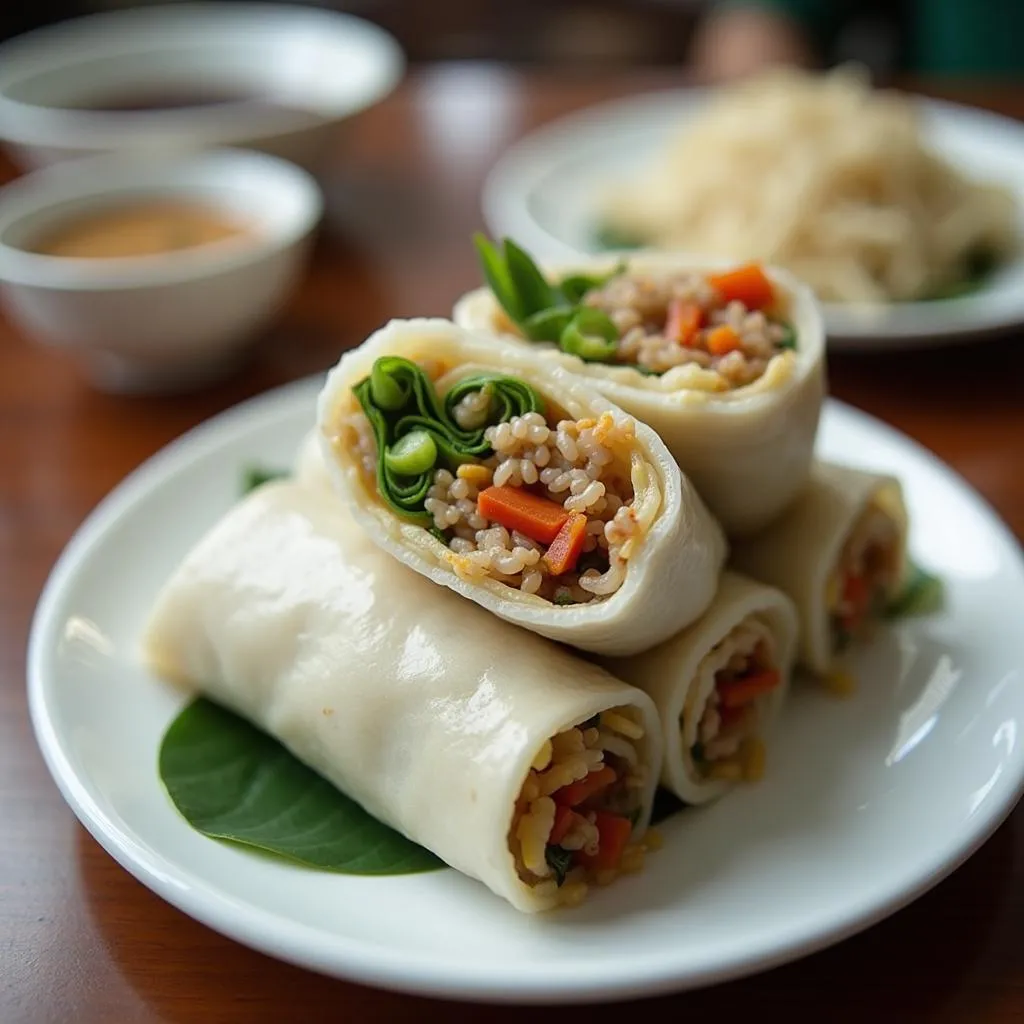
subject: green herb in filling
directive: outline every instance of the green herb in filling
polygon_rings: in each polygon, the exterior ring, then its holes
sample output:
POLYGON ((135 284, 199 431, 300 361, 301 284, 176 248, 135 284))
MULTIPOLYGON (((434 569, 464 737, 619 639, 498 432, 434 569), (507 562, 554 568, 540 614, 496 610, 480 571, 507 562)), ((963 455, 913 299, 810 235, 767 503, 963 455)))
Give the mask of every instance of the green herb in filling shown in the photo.
POLYGON ((370 374, 353 388, 371 427, 378 451, 377 484, 380 496, 397 514, 426 526, 432 521, 424 506, 438 464, 455 471, 460 464, 484 460, 494 452, 483 435, 487 427, 529 412, 543 412, 543 400, 529 384, 515 377, 498 374, 477 374, 456 383, 441 400, 428 376, 416 363, 396 355, 377 358, 370 374), (486 415, 472 428, 461 427, 454 416, 455 407, 468 394, 484 392, 489 396, 486 415))
POLYGON ((569 851, 558 845, 548 844, 545 850, 545 860, 554 873, 557 886, 561 887, 572 865, 573 851, 569 851))
POLYGON ((889 619, 933 613, 941 610, 944 603, 944 589, 942 581, 939 577, 929 573, 916 564, 912 564, 904 588, 884 611, 884 617, 889 619))

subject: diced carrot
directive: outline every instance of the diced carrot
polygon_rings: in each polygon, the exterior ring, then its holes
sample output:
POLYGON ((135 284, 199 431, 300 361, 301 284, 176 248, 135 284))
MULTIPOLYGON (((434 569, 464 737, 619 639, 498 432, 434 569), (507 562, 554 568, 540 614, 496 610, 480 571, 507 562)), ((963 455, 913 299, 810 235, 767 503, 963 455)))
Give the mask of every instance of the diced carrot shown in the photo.
POLYGON ((581 513, 573 513, 564 523, 543 557, 543 559, 552 575, 558 576, 573 570, 582 551, 586 537, 587 523, 587 516, 581 513))
POLYGON ((745 706, 739 706, 733 707, 720 705, 719 711, 721 728, 725 730, 736 724, 744 718, 747 710, 745 706))
POLYGON ((708 351, 713 355, 721 356, 740 348, 742 344, 742 340, 739 334, 729 325, 719 325, 708 332, 706 342, 708 351))
POLYGON ((703 323, 704 317, 704 311, 698 303, 679 299, 675 299, 670 302, 668 309, 668 316, 664 333, 666 338, 685 346, 692 345, 696 335, 703 323))
POLYGON ((610 870, 618 867, 627 844, 632 833, 632 824, 627 818, 604 812, 597 812, 595 821, 599 834, 598 852, 591 857, 581 850, 577 855, 576 862, 592 870, 610 870))
POLYGON ((478 510, 481 515, 500 524, 510 530, 517 530, 539 543, 551 544, 571 515, 559 504, 524 489, 508 486, 490 486, 478 495, 478 510))
POLYGON ((556 805, 555 817, 554 824, 548 838, 548 843, 555 845, 559 844, 569 831, 573 822, 578 816, 571 808, 565 805, 556 805))
POLYGON ((863 576, 848 574, 844 580, 843 591, 843 603, 849 608, 841 618, 841 623, 845 631, 852 633, 857 629, 863 619, 868 607, 870 596, 870 592, 867 582, 863 576))
POLYGON ((718 292, 725 302, 740 301, 750 310, 762 309, 771 305, 774 299, 774 287, 758 263, 751 263, 720 274, 709 275, 708 281, 718 292))
POLYGON ((615 771, 610 767, 606 765, 596 771, 592 771, 584 778, 564 786, 553 794, 553 798, 556 804, 572 807, 576 807, 614 783, 617 778, 615 771))
POLYGON ((717 689, 722 706, 726 708, 737 708, 749 703, 761 695, 772 690, 779 685, 781 678, 778 670, 768 670, 747 676, 728 682, 719 684, 717 689))

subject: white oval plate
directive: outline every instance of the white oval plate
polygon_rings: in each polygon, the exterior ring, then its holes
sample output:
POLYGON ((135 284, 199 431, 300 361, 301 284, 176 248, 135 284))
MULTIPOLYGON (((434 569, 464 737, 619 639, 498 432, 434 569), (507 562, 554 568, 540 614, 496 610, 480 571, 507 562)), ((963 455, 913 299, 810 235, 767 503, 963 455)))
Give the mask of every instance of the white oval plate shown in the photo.
MULTIPOLYGON (((492 169, 481 193, 484 218, 493 236, 511 236, 540 260, 568 260, 599 250, 592 239, 597 220, 594 191, 612 181, 624 180, 658 157, 666 143, 696 115, 707 99, 706 89, 680 89, 649 93, 594 106, 547 124, 509 148, 492 169)), ((831 347, 838 349, 894 348, 948 343, 1024 325, 1024 255, 998 271, 977 293, 946 301, 896 303, 871 309, 836 303, 823 304, 831 347)), ((977 109, 941 101, 919 99, 925 135, 940 154, 967 173, 1009 185, 1019 202, 1022 255, 1024 246, 1024 124, 977 109)))
POLYGON ((253 459, 286 467, 312 418, 318 381, 310 379, 253 400, 190 432, 137 470, 90 515, 59 560, 42 594, 32 629, 29 657, 30 707, 38 741, 61 792, 90 832, 131 874, 182 911, 228 936, 279 958, 336 976, 417 993, 482 1000, 585 1001, 653 994, 737 977, 809 953, 874 923, 927 890, 973 852, 1011 810, 1021 790, 1024 756, 1018 735, 1024 713, 1024 647, 1018 614, 1024 603, 1024 567, 1015 541, 993 513, 956 476, 907 438, 847 407, 830 402, 823 419, 822 454, 898 473, 908 489, 914 555, 947 581, 948 609, 930 619, 908 620, 881 638, 859 658, 860 691, 845 702, 798 685, 772 749, 766 779, 708 808, 685 812, 663 824, 665 844, 642 873, 599 891, 579 910, 534 917, 520 914, 478 884, 452 870, 404 877, 370 878, 320 873, 259 856, 195 833, 176 813, 156 776, 157 745, 183 700, 148 675, 136 661, 137 633, 156 591, 188 548, 237 498, 242 466, 253 459))

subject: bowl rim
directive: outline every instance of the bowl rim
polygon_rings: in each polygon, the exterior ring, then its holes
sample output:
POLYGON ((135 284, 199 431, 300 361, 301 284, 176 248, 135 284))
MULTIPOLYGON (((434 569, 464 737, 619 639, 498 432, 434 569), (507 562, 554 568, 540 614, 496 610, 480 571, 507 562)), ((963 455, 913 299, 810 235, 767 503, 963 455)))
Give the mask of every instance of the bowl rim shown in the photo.
POLYGON ((262 140, 353 116, 380 101, 395 88, 406 70, 406 56, 395 37, 371 20, 327 8, 255 0, 184 2, 92 13, 35 29, 0 43, 0 139, 18 145, 100 149, 129 145, 133 137, 149 132, 173 132, 227 146, 262 140), (344 46, 372 53, 374 67, 364 80, 332 97, 323 97, 309 107, 256 105, 249 96, 216 104, 152 110, 108 111, 35 104, 10 97, 9 88, 38 74, 76 66, 82 62, 144 53, 155 45, 141 43, 144 30, 158 28, 202 38, 207 45, 216 45, 219 37, 227 46, 236 38, 231 27, 267 18, 299 27, 320 25, 333 30, 336 39, 344 35, 344 46), (91 52, 81 54, 73 44, 88 42, 91 52))
POLYGON ((287 160, 252 150, 219 147, 171 155, 156 152, 104 153, 49 165, 24 175, 0 189, 0 285, 26 286, 47 290, 90 292, 109 292, 177 285, 245 268, 298 243, 313 231, 324 214, 324 196, 312 174, 287 160), (244 245, 234 239, 205 244, 185 250, 144 256, 104 258, 54 256, 32 252, 4 242, 3 232, 22 220, 60 204, 80 200, 116 200, 119 196, 172 198, 197 194, 196 172, 216 183, 224 168, 256 168, 270 178, 267 188, 286 189, 296 202, 295 214, 272 230, 255 234, 244 245), (181 180, 186 171, 190 180, 181 180))

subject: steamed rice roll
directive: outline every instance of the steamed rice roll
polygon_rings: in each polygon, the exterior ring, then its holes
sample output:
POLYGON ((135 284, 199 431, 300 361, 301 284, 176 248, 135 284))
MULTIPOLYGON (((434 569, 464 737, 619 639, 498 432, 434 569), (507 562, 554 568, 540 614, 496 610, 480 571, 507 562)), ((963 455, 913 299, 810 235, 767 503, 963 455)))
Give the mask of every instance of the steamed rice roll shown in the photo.
POLYGON ((642 252, 590 258, 550 269, 544 278, 525 253, 506 240, 504 255, 480 242, 489 285, 466 294, 456 304, 453 317, 462 327, 491 334, 575 373, 617 405, 649 425, 658 433, 729 535, 749 535, 769 523, 793 500, 808 474, 825 386, 824 332, 820 312, 811 292, 784 270, 756 265, 743 266, 677 253, 642 252))
POLYGON ((318 398, 318 425, 323 453, 335 487, 372 540, 396 559, 512 623, 579 648, 603 654, 629 654, 657 644, 697 618, 710 604, 727 548, 720 529, 655 432, 611 404, 579 377, 537 358, 529 350, 475 337, 445 320, 394 321, 340 360, 318 398))
POLYGON ((661 743, 656 712, 648 696, 549 641, 517 629, 417 575, 372 545, 335 497, 318 488, 281 480, 263 485, 226 514, 190 551, 158 595, 146 629, 143 654, 157 673, 225 705, 278 739, 298 757, 375 816, 526 913, 579 902, 593 883, 642 866, 644 834, 660 769, 661 743))
POLYGON ((853 645, 869 637, 889 605, 901 591, 906 573, 907 514, 899 481, 894 477, 819 461, 798 499, 782 518, 755 537, 736 544, 733 550, 732 566, 787 593, 797 605, 801 626, 799 662, 816 674, 827 675, 837 667, 839 657, 853 645))
POLYGON ((714 602, 699 620, 653 650, 625 659, 605 659, 603 663, 614 675, 641 688, 653 698, 661 723, 665 754, 661 782, 687 804, 707 803, 720 797, 739 781, 755 782, 763 772, 769 735, 787 694, 797 647, 798 621, 794 603, 780 591, 728 570, 723 575, 714 602))

